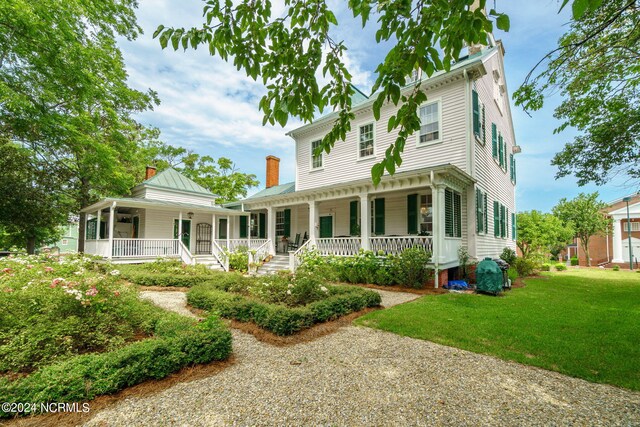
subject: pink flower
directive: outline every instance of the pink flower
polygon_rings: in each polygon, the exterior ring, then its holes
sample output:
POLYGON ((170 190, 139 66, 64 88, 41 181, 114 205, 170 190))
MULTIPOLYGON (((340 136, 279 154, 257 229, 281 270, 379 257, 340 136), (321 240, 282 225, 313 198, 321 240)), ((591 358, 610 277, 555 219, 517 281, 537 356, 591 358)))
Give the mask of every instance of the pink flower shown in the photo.
POLYGON ((96 287, 94 286, 93 285, 90 289, 85 292, 85 295, 90 296, 94 296, 98 294, 98 291, 96 287))
POLYGON ((119 295, 120 297, 120 292, 116 290, 114 291, 113 292, 114 296, 118 297, 119 295))
POLYGON ((25 267, 28 269, 32 269, 34 266, 30 264, 25 267))
POLYGON ((52 272, 55 270, 52 267, 46 266, 45 265, 44 270, 47 272, 52 272))
POLYGON ((56 288, 56 284, 52 283, 51 285, 50 283, 50 288, 56 288))
POLYGON ((12 269, 10 268, 5 268, 1 271, 4 271, 2 272, 8 274, 12 272, 12 269))
POLYGON ((64 282, 66 280, 63 278, 56 278, 52 280, 52 287, 54 287, 59 284, 64 282))
POLYGON ((7 293, 9 293, 13 292, 13 289, 11 288, 5 288, 3 291, 7 293))

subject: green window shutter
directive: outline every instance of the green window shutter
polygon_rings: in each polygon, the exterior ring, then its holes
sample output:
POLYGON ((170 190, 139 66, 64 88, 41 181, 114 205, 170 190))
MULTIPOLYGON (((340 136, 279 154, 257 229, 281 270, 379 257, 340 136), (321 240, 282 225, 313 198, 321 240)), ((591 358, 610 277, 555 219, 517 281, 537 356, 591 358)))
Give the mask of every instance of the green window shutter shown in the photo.
POLYGON ((504 149, 502 135, 499 135, 498 137, 499 157, 499 163, 502 168, 504 165, 504 149))
POLYGON ((455 223, 454 237, 461 237, 461 196, 457 193, 453 193, 454 209, 454 217, 455 223))
POLYGON ((505 237, 505 208, 501 203, 500 205, 500 215, 499 219, 500 225, 500 237, 505 237))
POLYGON ((247 238, 247 217, 245 216, 240 216, 239 227, 240 228, 239 233, 239 237, 242 238, 247 238))
POLYGON ((513 168, 513 164, 514 158, 513 154, 509 154, 509 162, 510 178, 513 183, 514 179, 514 175, 513 172, 514 172, 513 168))
POLYGON ((508 238, 509 236, 509 212, 508 208, 505 208, 505 235, 504 237, 508 238))
POLYGON ((482 137, 482 144, 485 145, 486 143, 486 121, 485 106, 483 103, 482 108, 482 123, 481 127, 482 137))
POLYGON ((411 194, 407 196, 407 234, 412 235, 418 233, 418 194, 411 194))
POLYGON ((374 230, 376 235, 385 235, 385 198, 376 198, 374 203, 375 221, 375 228, 374 230))
POLYGON ((499 202, 495 201, 493 203, 494 229, 494 236, 496 237, 500 236, 500 207, 499 202))
POLYGON ((513 183, 516 184, 517 182, 517 178, 516 159, 514 156, 512 166, 513 183))
POLYGON ((449 190, 445 188, 445 236, 449 237, 453 237, 454 230, 453 211, 453 193, 449 190))
POLYGON ((291 210, 289 209, 285 209, 284 212, 284 235, 288 237, 292 236, 291 235, 291 210))
POLYGON ((264 239, 266 238, 266 214, 264 213, 259 213, 259 238, 264 239))
POLYGON ((492 154, 494 158, 498 158, 498 145, 497 128, 495 123, 492 123, 492 154))
POLYGON ((482 193, 480 189, 476 189, 476 232, 479 234, 483 232, 483 226, 484 222, 483 217, 483 202, 482 193))
POLYGON ((357 216, 358 210, 358 202, 359 201, 355 200, 350 202, 350 234, 351 236, 355 236, 359 235, 357 216))
POLYGON ((515 213, 511 213, 511 223, 512 231, 511 229, 512 240, 516 241, 516 217, 515 213))
POLYGON ((481 125, 480 118, 480 108, 478 94, 475 90, 472 91, 473 117, 473 128, 474 134, 480 136, 481 125))
POLYGON ((488 233, 488 197, 486 191, 483 195, 483 207, 484 227, 484 234, 488 233))

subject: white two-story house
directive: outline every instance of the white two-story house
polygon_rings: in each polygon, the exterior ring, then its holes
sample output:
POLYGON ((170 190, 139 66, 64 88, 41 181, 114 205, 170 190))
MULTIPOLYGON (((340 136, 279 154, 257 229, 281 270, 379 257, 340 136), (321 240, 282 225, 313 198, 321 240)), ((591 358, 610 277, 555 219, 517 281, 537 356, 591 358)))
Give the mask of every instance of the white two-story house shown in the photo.
POLYGON ((345 141, 337 142, 329 154, 314 155, 314 149, 333 124, 335 113, 320 118, 289 133, 295 144, 296 161, 294 165, 280 165, 277 157, 267 156, 267 188, 239 203, 242 209, 251 213, 251 219, 241 237, 267 239, 271 254, 291 252, 291 266, 295 268, 298 254, 314 246, 321 254, 352 255, 363 249, 388 254, 397 254, 410 247, 421 246, 432 252, 432 261, 441 282, 446 279, 447 270, 458 266, 458 248, 465 247, 473 258, 497 257, 506 246, 515 249, 515 226, 516 144, 503 64, 504 49, 498 41, 492 46, 474 48, 469 56, 460 59, 450 70, 423 79, 421 86, 429 99, 418 110, 422 129, 408 140, 403 153, 403 163, 393 176, 384 176, 378 187, 371 184, 371 167, 382 158, 386 149, 397 137, 397 131, 387 132, 388 120, 399 108, 390 103, 383 106, 379 121, 374 120, 372 109, 373 100, 358 91, 353 99, 355 117, 345 141), (279 167, 295 167, 295 182, 279 184, 279 167))

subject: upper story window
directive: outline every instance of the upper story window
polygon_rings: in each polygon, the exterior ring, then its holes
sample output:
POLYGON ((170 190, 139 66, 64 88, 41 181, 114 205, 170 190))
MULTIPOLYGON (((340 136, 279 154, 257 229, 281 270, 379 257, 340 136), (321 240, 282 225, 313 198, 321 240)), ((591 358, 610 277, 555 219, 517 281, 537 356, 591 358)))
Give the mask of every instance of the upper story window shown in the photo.
POLYGON ((441 141, 441 104, 439 100, 437 101, 425 104, 419 107, 419 116, 421 123, 418 144, 429 144, 436 143, 441 141))
POLYGON ((370 123, 359 127, 359 158, 364 158, 369 157, 374 155, 374 124, 370 123))
POLYGON ((503 111, 505 104, 504 94, 506 93, 504 82, 499 70, 495 69, 493 72, 493 76, 494 86, 493 84, 494 99, 501 113, 503 111))
POLYGON ((315 169, 322 168, 323 164, 323 155, 321 152, 318 156, 314 155, 314 154, 316 150, 320 145, 321 144, 321 140, 316 140, 311 143, 311 157, 312 169, 315 169))

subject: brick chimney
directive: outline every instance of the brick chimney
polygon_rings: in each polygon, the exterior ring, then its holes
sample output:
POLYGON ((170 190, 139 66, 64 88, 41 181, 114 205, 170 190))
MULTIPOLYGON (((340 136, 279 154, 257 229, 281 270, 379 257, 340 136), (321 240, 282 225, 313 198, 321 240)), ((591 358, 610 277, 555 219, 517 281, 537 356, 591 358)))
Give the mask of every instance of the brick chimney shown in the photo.
POLYGON ((279 165, 280 159, 272 155, 266 156, 266 188, 268 188, 279 185, 279 165))
POLYGON ((147 180, 151 178, 156 175, 156 167, 151 166, 148 166, 146 167, 145 180, 147 180))

